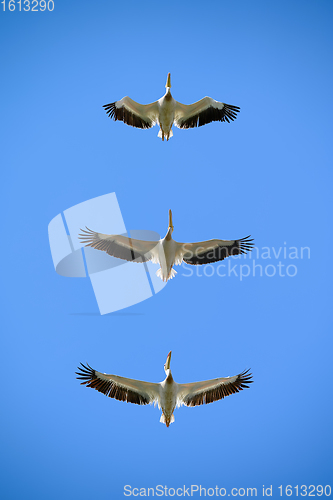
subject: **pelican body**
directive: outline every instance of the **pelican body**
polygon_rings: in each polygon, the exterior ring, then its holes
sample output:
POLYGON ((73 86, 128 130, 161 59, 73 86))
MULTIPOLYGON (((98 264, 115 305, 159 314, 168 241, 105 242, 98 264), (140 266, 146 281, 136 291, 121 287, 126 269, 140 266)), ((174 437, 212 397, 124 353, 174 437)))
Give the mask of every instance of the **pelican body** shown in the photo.
POLYGON ((158 122, 160 129, 158 136, 164 141, 165 137, 167 141, 174 135, 171 129, 175 118, 176 102, 173 98, 171 94, 171 76, 169 72, 168 74, 166 86, 166 92, 164 96, 158 101, 159 109, 159 113, 158 122))
POLYGON ((170 350, 164 368, 166 376, 165 380, 160 383, 151 383, 112 375, 104 374, 93 369, 88 365, 81 364, 76 373, 78 379, 82 381, 81 384, 94 389, 104 394, 109 397, 119 400, 141 405, 152 404, 157 405, 162 411, 160 422, 165 424, 168 427, 174 420, 174 409, 183 405, 188 406, 195 406, 210 403, 222 399, 227 396, 239 392, 245 388, 249 388, 248 384, 252 383, 252 375, 247 370, 233 377, 218 378, 206 381, 184 384, 179 384, 174 381, 170 370, 171 354, 170 350))
POLYGON ((157 263, 159 263, 161 267, 156 273, 163 281, 167 281, 175 276, 176 272, 173 268, 173 265, 177 263, 177 265, 181 263, 181 259, 179 262, 179 256, 177 256, 178 249, 177 244, 172 238, 172 233, 174 229, 172 221, 172 213, 169 209, 169 224, 167 233, 165 237, 158 242, 158 258, 157 263))
POLYGON ((175 100, 171 94, 171 75, 168 73, 166 85, 166 92, 164 96, 157 101, 146 105, 139 104, 127 96, 118 101, 103 106, 108 116, 116 121, 120 120, 131 126, 144 129, 150 128, 157 124, 161 127, 158 136, 164 141, 165 137, 167 141, 173 136, 172 125, 174 124, 179 128, 184 129, 198 127, 214 121, 225 121, 229 122, 235 120, 240 109, 238 106, 229 105, 215 100, 209 97, 205 97, 193 104, 189 105, 185 105, 175 100))
POLYGON ((174 422, 174 418, 173 413, 177 405, 177 388, 178 384, 175 383, 172 376, 170 367, 171 355, 171 351, 170 351, 167 358, 166 362, 164 366, 166 377, 164 381, 160 383, 160 406, 162 413, 160 420, 161 423, 165 423, 168 428, 170 423, 174 422))
POLYGON ((79 234, 79 238, 85 246, 90 247, 107 252, 109 255, 129 261, 136 262, 145 262, 150 261, 160 264, 160 269, 155 273, 165 282, 172 278, 177 274, 172 266, 182 264, 182 262, 192 265, 200 265, 220 261, 230 256, 244 254, 252 250, 254 244, 250 236, 237 240, 224 240, 214 239, 200 242, 190 243, 181 243, 173 240, 172 235, 174 228, 172 220, 172 213, 169 209, 169 223, 168 230, 164 238, 158 241, 148 241, 138 240, 119 235, 109 235, 95 232, 87 228, 79 234))

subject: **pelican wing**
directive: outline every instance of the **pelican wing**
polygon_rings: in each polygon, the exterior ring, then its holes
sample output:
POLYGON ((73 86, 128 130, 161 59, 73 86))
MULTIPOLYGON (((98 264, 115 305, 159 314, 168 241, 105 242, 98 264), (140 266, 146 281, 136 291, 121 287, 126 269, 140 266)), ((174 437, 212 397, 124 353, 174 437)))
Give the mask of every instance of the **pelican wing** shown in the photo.
POLYGON ((158 402, 160 385, 113 375, 103 374, 91 368, 88 364, 84 365, 80 362, 81 366, 76 373, 77 379, 82 380, 81 385, 85 385, 94 389, 104 394, 109 397, 119 400, 141 405, 151 404, 157 402, 158 402))
POLYGON ((157 101, 146 105, 141 105, 130 98, 126 96, 120 100, 103 106, 108 116, 116 121, 120 120, 128 125, 139 128, 145 129, 153 127, 157 122, 159 111, 159 105, 157 101))
POLYGON ((240 110, 239 107, 216 101, 209 97, 204 97, 204 98, 191 105, 185 105, 176 101, 175 116, 175 125, 179 128, 185 128, 183 129, 198 127, 214 121, 226 121, 229 123, 237 118, 237 114, 240 110))
POLYGON ((95 232, 86 227, 86 231, 81 229, 82 233, 79 234, 79 238, 85 246, 90 247, 107 252, 109 255, 129 261, 144 262, 151 260, 155 261, 157 256, 157 249, 154 251, 159 241, 148 241, 138 240, 119 235, 109 235, 95 232))
POLYGON ((239 392, 245 388, 249 388, 248 384, 252 383, 252 374, 247 370, 233 377, 219 378, 205 381, 186 384, 179 384, 178 387, 177 401, 178 405, 194 406, 211 403, 218 400, 222 399, 227 396, 239 392))
POLYGON ((220 240, 214 239, 201 242, 182 244, 183 252, 183 259, 185 263, 193 265, 200 265, 219 261, 233 255, 245 254, 253 248, 253 239, 249 239, 250 235, 246 237, 238 240, 220 240))

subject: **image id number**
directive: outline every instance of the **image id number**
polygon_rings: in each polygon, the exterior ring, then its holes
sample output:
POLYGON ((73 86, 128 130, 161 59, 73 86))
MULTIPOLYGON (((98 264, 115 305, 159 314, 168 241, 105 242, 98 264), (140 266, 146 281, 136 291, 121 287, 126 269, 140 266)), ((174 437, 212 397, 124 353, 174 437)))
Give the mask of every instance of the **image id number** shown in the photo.
POLYGON ((44 11, 48 11, 52 12, 54 9, 54 0, 45 1, 47 0, 4 0, 0 2, 3 7, 3 11, 8 11, 12 12, 16 10, 21 11, 29 11, 33 12, 44 11))

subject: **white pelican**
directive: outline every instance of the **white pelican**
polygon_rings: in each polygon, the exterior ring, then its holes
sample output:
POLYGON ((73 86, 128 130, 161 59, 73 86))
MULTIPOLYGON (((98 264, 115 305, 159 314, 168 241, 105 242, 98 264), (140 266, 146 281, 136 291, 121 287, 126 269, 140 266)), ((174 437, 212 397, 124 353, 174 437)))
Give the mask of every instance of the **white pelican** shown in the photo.
POLYGON ((179 384, 174 381, 172 376, 170 367, 171 355, 170 350, 164 368, 166 376, 165 381, 158 383, 151 383, 102 373, 80 363, 82 367, 78 367, 77 379, 82 380, 81 384, 93 388, 109 397, 119 400, 141 405, 152 404, 157 405, 162 411, 160 422, 165 423, 167 427, 174 421, 174 417, 173 413, 176 407, 185 406, 194 406, 211 403, 250 387, 246 384, 252 383, 252 375, 248 369, 233 377, 218 378, 205 381, 183 384, 179 384))
POLYGON ((104 105, 107 115, 115 120, 120 120, 131 126, 144 129, 151 128, 158 122, 160 129, 158 136, 163 140, 166 136, 167 141, 173 136, 172 127, 173 123, 179 128, 185 128, 183 129, 198 127, 214 121, 226 121, 229 123, 238 117, 236 113, 240 111, 239 107, 216 101, 210 97, 206 97, 190 105, 186 105, 178 102, 171 96, 171 76, 168 72, 166 87, 166 92, 164 96, 157 101, 146 105, 139 104, 127 96, 116 102, 104 105))
POLYGON ((133 239, 119 235, 109 235, 95 232, 87 228, 79 234, 79 238, 86 246, 107 252, 109 255, 129 261, 138 262, 144 262, 149 261, 160 264, 160 268, 155 274, 164 281, 167 281, 175 276, 176 272, 173 268, 174 265, 179 265, 183 262, 192 265, 200 265, 220 261, 232 255, 244 254, 248 251, 251 251, 254 244, 250 236, 237 240, 222 240, 214 239, 200 242, 190 243, 179 243, 172 239, 172 234, 174 227, 172 221, 172 213, 169 209, 169 224, 167 233, 165 237, 158 241, 146 241, 133 239))

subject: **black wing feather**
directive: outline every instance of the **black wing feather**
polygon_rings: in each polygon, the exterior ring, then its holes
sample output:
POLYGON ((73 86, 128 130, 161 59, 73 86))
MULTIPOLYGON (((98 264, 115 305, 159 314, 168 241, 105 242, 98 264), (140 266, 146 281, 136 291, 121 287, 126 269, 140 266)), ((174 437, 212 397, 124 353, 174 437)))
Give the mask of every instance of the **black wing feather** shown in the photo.
MULTIPOLYGON (((111 256, 123 259, 132 262, 140 262, 138 263, 146 262, 149 260, 145 255, 133 250, 134 249, 128 249, 122 246, 111 240, 99 239, 96 232, 93 231, 86 227, 86 230, 80 229, 83 233, 79 234, 79 239, 84 243, 86 247, 90 247, 94 248, 98 250, 104 251, 111 256)), ((128 241, 131 241, 130 237, 128 241)))
POLYGON ((150 403, 149 397, 141 394, 119 385, 112 380, 104 380, 99 378, 96 374, 95 370, 90 367, 88 363, 85 365, 80 363, 81 367, 78 367, 79 372, 74 372, 78 375, 77 379, 82 380, 81 384, 94 389, 110 397, 120 401, 124 401, 140 405, 145 405, 150 403))
POLYGON ((218 400, 222 399, 227 396, 237 393, 246 388, 249 388, 248 384, 253 383, 252 376, 248 369, 239 374, 235 382, 228 384, 222 384, 210 390, 204 390, 198 394, 190 395, 184 398, 184 404, 187 406, 195 406, 204 404, 208 404, 218 400))
POLYGON ((201 265, 214 262, 220 261, 230 256, 245 254, 250 251, 252 251, 253 245, 254 247, 253 239, 249 239, 251 235, 235 241, 233 245, 227 246, 222 245, 210 250, 194 255, 189 258, 183 257, 184 262, 191 265, 201 265))
POLYGON ((118 108, 116 106, 116 102, 103 105, 108 116, 116 121, 118 120, 122 121, 128 125, 138 128, 147 129, 153 127, 153 121, 148 119, 146 120, 128 110, 125 106, 118 108))
POLYGON ((223 122, 225 121, 229 123, 237 118, 237 114, 240 110, 240 108, 236 106, 230 105, 223 103, 224 105, 223 109, 218 109, 213 106, 208 107, 208 108, 201 112, 196 114, 185 120, 179 120, 178 123, 179 128, 183 128, 185 129, 190 128, 199 127, 214 121, 219 121, 223 122))

